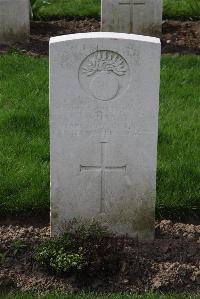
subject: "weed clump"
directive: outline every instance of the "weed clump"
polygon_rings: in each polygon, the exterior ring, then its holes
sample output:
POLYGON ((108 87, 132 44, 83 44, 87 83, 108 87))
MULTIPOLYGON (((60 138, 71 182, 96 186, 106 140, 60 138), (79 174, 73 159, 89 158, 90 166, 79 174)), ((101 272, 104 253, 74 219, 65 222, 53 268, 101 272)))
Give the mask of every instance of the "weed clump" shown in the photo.
POLYGON ((119 264, 119 254, 117 254, 117 245, 113 244, 113 239, 105 228, 95 221, 90 221, 82 222, 75 219, 64 226, 63 234, 44 242, 37 248, 36 255, 36 260, 49 271, 54 274, 60 274, 58 275, 73 273, 78 274, 82 273, 93 276, 98 272, 106 272, 110 274, 115 271, 119 264))

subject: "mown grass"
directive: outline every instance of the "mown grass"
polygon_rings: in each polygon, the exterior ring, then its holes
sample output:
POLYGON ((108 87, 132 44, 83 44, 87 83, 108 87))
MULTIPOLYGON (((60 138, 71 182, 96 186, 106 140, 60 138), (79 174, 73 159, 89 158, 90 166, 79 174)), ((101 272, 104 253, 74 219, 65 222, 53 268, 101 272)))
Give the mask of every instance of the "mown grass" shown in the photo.
POLYGON ((48 104, 48 74, 47 59, 36 59, 32 57, 13 55, 0 56, 0 170, 0 214, 17 214, 28 215, 48 212, 49 206, 49 161, 48 104))
POLYGON ((34 18, 37 19, 42 19, 46 20, 53 19, 67 18, 71 19, 76 18, 86 18, 84 17, 95 18, 100 19, 100 12, 101 0, 55 0, 57 1, 51 0, 46 1, 42 0, 37 0, 34 5, 33 8, 34 18))
POLYGON ((184 20, 186 19, 191 20, 199 20, 200 18, 200 0, 163 0, 163 19, 179 19, 184 20))
MULTIPOLYGON (((185 214, 185 216, 195 214, 195 208, 200 209, 200 165, 199 160, 200 138, 200 121, 199 117, 200 99, 200 86, 199 82, 200 74, 200 57, 190 56, 165 56, 162 58, 161 71, 160 101, 159 133, 158 154, 157 189, 157 205, 159 212, 168 211, 170 216, 171 212, 175 216, 174 212, 181 215, 185 214)), ((199 215, 200 210, 196 213, 199 215)))
MULTIPOLYGON (((100 19, 100 12, 101 0, 40 0, 36 0, 34 6, 33 5, 34 18, 47 20, 49 19, 70 18, 83 18, 87 17, 100 19)), ((163 19, 200 19, 200 0, 163 0, 163 19)))
POLYGON ((43 295, 25 294, 21 293, 15 294, 10 293, 12 294, 4 295, 0 296, 0 299, 199 299, 200 295, 189 295, 191 294, 185 295, 168 295, 148 294, 144 295, 118 294, 107 294, 103 295, 87 294, 65 294, 55 293, 43 295))
MULTIPOLYGON (((12 215, 23 216, 48 215, 49 211, 49 140, 48 117, 48 59, 24 56, 14 55, 0 55, 0 179, 0 215, 12 215)), ((159 124, 158 166, 157 181, 157 213, 182 216, 185 211, 188 217, 194 210, 197 216, 200 209, 200 171, 199 156, 200 140, 199 136, 200 128, 199 112, 200 88, 199 82, 200 74, 200 56, 163 56, 161 67, 160 113, 159 124)))

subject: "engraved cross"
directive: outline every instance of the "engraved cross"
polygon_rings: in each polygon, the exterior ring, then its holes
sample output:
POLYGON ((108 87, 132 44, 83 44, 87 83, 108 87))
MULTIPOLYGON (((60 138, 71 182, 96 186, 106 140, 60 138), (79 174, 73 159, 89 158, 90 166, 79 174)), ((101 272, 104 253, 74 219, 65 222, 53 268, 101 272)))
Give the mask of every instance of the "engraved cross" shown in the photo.
POLYGON ((106 184, 105 179, 106 171, 118 171, 123 170, 121 171, 126 171, 126 165, 120 166, 106 166, 106 142, 101 142, 101 165, 94 166, 90 166, 80 165, 80 171, 88 171, 92 170, 96 171, 100 171, 101 175, 101 186, 100 205, 100 213, 104 213, 105 211, 105 202, 106 184))
POLYGON ((119 5, 130 5, 130 33, 134 32, 133 31, 133 25, 134 9, 135 4, 137 6, 144 5, 147 3, 143 0, 144 1, 140 0, 121 0, 119 3, 119 5))

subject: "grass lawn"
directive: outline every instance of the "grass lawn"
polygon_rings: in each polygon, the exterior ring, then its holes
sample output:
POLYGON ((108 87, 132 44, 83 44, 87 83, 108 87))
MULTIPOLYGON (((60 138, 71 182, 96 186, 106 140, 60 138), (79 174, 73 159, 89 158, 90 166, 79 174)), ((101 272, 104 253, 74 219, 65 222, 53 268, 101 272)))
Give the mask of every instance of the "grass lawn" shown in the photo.
POLYGON ((162 57, 161 70, 160 103, 159 132, 158 155, 157 190, 157 208, 162 213, 162 208, 165 215, 166 211, 173 214, 176 208, 177 214, 183 215, 184 212, 187 217, 197 206, 200 213, 200 167, 199 160, 200 138, 200 122, 199 118, 200 98, 200 86, 199 82, 200 74, 200 57, 196 56, 166 56, 162 57))
POLYGON ((167 295, 165 296, 153 294, 145 295, 130 295, 126 294, 122 295, 118 294, 102 295, 84 294, 76 295, 71 294, 66 295, 62 295, 58 293, 43 295, 39 295, 21 294, 19 293, 15 295, 13 294, 0 296, 0 299, 199 299, 200 295, 172 295, 167 295))
POLYGON ((200 0, 163 0, 163 19, 187 19, 191 20, 200 19, 200 0))
MULTIPOLYGON (((19 215, 23 216, 48 215, 49 211, 49 140, 48 117, 48 58, 36 58, 14 54, 0 55, 0 179, 0 215, 19 215)), ((200 91, 199 79, 200 75, 200 56, 163 56, 161 68, 160 114, 159 125, 158 168, 157 191, 157 213, 181 214, 185 212, 189 215, 198 208, 200 210, 200 191, 199 187, 200 177, 199 153, 200 143, 199 99, 200 91)))
MULTIPOLYGON (((56 19, 66 17, 66 18, 83 17, 92 17, 100 19, 100 12, 101 0, 35 0, 35 3, 33 7, 34 15, 36 19, 56 19)), ((200 19, 200 0, 163 0, 163 19, 200 19)))
POLYGON ((20 214, 25 215, 29 214, 46 213, 49 207, 49 142, 48 138, 49 134, 48 129, 48 64, 47 59, 36 59, 31 57, 7 55, 0 57, 0 170, 0 214, 20 214))

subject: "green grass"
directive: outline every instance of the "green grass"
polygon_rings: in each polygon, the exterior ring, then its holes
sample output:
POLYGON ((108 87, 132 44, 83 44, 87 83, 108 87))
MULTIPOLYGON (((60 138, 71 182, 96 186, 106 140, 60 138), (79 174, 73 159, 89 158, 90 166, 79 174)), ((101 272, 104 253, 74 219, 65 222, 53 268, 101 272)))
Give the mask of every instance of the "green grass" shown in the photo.
POLYGON ((37 0, 34 6, 33 7, 34 17, 37 19, 43 19, 47 20, 50 19, 69 18, 71 19, 75 17, 76 18, 86 18, 84 17, 95 18, 100 19, 100 10, 101 0, 51 0, 45 1, 41 0, 37 0))
MULTIPOLYGON (((34 15, 35 19, 49 19, 70 18, 82 18, 87 17, 100 19, 100 12, 101 0, 35 0, 35 3, 33 7, 34 15)), ((200 0, 163 0, 163 19, 200 19, 200 0)))
MULTIPOLYGON (((0 179, 0 215, 19 215, 23 216, 48 215, 49 211, 49 142, 48 119, 48 58, 38 58, 14 55, 0 55, 0 179)), ((200 140, 199 136, 200 128, 199 118, 200 90, 199 80, 200 76, 200 56, 163 56, 161 70, 160 114, 159 125, 158 165, 157 194, 157 213, 182 215, 185 211, 189 217, 195 209, 200 209, 200 169, 199 156, 200 140)))
POLYGON ((0 170, 0 214, 19 214, 28 215, 47 212, 49 207, 48 197, 49 199, 49 157, 48 124, 48 68, 47 59, 36 59, 32 57, 24 56, 7 55, 0 57, 0 170))
POLYGON ((182 20, 186 19, 193 20, 200 19, 200 0, 163 0, 163 19, 180 19, 182 20))
POLYGON ((175 56, 165 56, 162 58, 161 73, 160 101, 159 136, 158 154, 157 195, 158 201, 157 206, 160 210, 169 211, 169 214, 179 210, 188 214, 192 213, 193 209, 200 208, 200 165, 199 160, 200 138, 200 122, 199 118, 200 98, 200 86, 199 82, 200 74, 200 57, 190 56, 181 57, 175 56))
POLYGON ((58 293, 42 295, 20 294, 21 293, 15 294, 15 295, 11 293, 11 294, 0 296, 0 299, 199 299, 200 297, 199 295, 165 295, 165 296, 154 294, 141 295, 115 294, 103 295, 83 294, 69 294, 63 295, 58 293))

